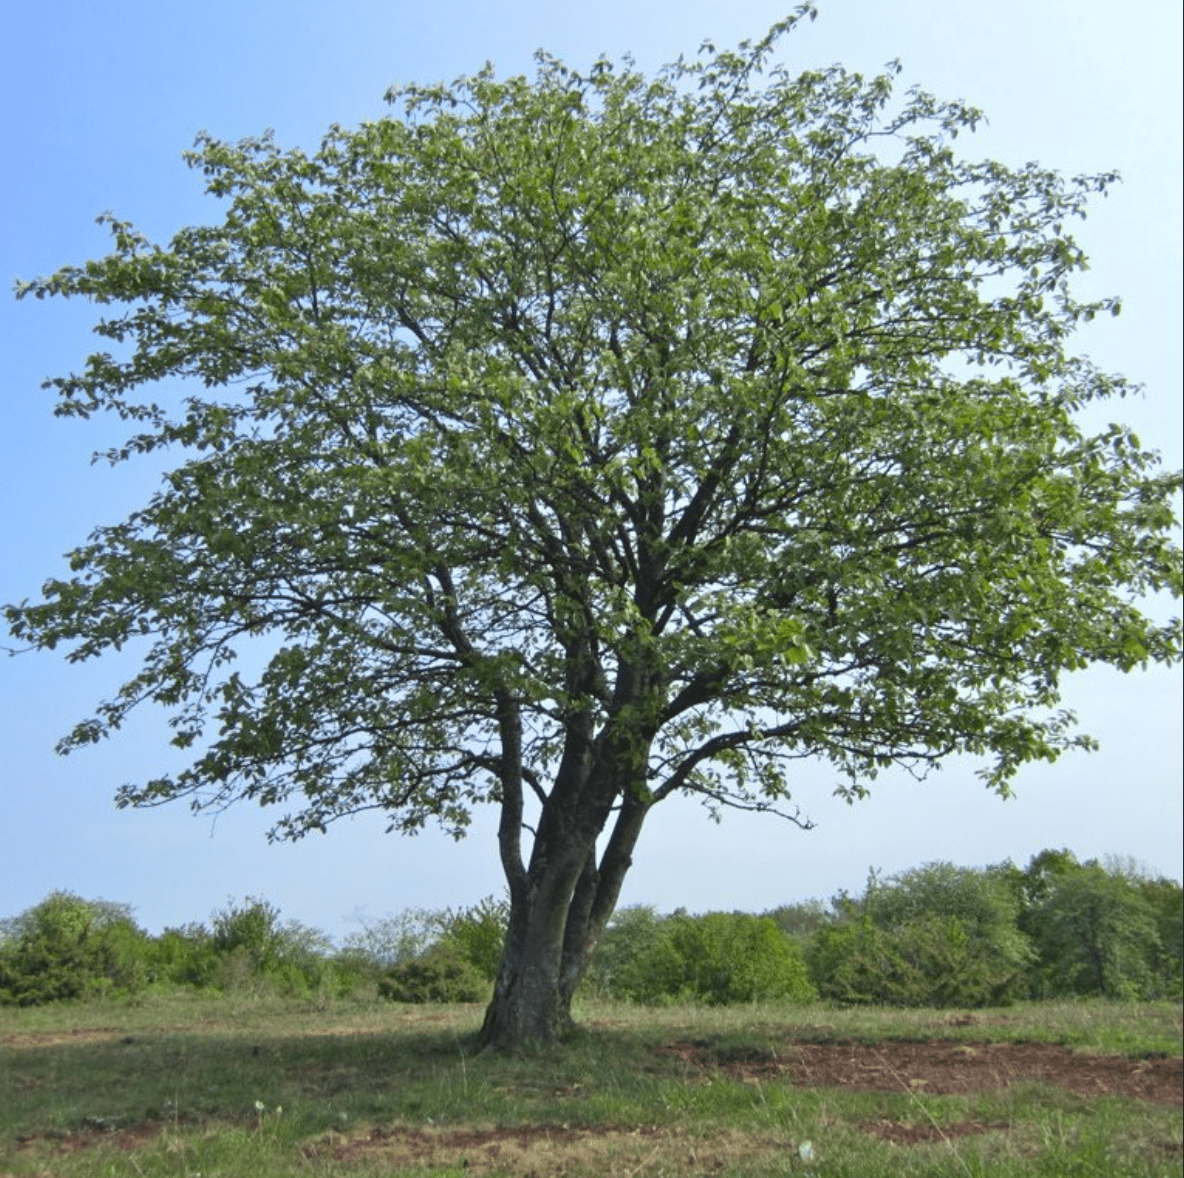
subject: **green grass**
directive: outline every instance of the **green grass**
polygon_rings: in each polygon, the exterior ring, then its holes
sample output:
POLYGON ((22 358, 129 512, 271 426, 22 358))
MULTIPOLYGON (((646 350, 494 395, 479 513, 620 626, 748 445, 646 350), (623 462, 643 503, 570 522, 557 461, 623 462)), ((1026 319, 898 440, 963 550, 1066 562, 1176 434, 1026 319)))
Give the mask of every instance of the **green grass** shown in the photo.
POLYGON ((765 1064, 796 1044, 844 1044, 855 1058, 891 1058, 894 1045, 938 1041, 955 1051, 982 1052, 987 1043, 1057 1043, 1081 1053, 1126 1056, 1134 1069, 1144 1057, 1181 1055, 1181 1007, 1165 1003, 1032 1004, 975 1013, 973 1024, 936 1011, 841 1010, 785 1006, 643 1008, 593 1003, 578 1012, 584 1028, 570 1044, 513 1058, 473 1056, 470 1035, 481 1020, 478 1007, 409 1007, 358 1000, 321 1004, 272 997, 153 995, 134 1004, 99 1003, 0 1011, 0 1176, 91 1175, 195 1177, 318 1175, 645 1176, 733 1175, 739 1178, 940 1175, 1155 1176, 1181 1174, 1181 1108, 1125 1096, 1087 1096, 1036 1080, 936 1096, 900 1077, 879 1091, 792 1084, 765 1064))

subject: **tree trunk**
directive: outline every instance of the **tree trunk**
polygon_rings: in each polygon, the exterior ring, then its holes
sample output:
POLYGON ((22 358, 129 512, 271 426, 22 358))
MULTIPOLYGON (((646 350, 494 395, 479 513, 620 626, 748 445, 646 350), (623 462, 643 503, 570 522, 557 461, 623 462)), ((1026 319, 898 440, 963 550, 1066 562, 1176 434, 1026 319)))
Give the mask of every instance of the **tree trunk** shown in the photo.
POLYGON ((572 887, 555 887, 555 880, 550 887, 540 888, 523 904, 512 898, 511 915, 494 994, 486 1014, 480 1040, 485 1049, 514 1050, 533 1044, 553 1042, 563 1038, 572 1030, 571 1002, 576 984, 564 985, 564 952, 572 887))
POLYGON ((484 1049, 513 1051, 532 1044, 557 1042, 575 1028, 571 1003, 592 959, 615 905, 650 803, 639 796, 623 800, 602 858, 597 866, 594 838, 586 848, 568 847, 537 887, 511 888, 511 913, 498 978, 479 1038, 484 1049))
MULTIPOLYGON (((502 797, 499 850, 510 892, 511 911, 499 973, 480 1037, 484 1049, 511 1050, 561 1039, 573 1029, 571 1003, 614 908, 641 827, 653 799, 644 785, 653 729, 639 728, 635 718, 654 689, 641 668, 623 662, 618 668, 611 719, 594 739, 590 711, 576 713, 569 722, 565 747, 551 792, 545 799, 527 866, 520 853, 523 824, 521 719, 516 701, 505 690, 498 697, 502 752, 499 762, 502 797), (599 865, 596 860, 596 843, 616 809, 612 830, 599 865)), ((583 656, 575 664, 580 677, 591 664, 583 656)))

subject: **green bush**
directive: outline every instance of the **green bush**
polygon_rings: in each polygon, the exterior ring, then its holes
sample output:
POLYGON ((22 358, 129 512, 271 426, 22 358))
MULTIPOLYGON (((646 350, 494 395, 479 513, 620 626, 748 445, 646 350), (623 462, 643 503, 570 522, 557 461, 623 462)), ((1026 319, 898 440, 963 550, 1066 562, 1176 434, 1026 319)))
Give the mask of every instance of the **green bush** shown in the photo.
MULTIPOLYGON (((618 961, 616 978, 610 993, 648 1003, 676 1000, 694 1000, 719 1005, 774 999, 808 1002, 817 997, 796 947, 771 918, 743 914, 716 913, 699 916, 676 914, 664 919, 655 917, 650 909, 636 909, 624 923, 633 953, 627 960, 618 961)), ((610 947, 610 957, 620 953, 621 945, 610 947)))
POLYGON ((509 916, 509 901, 487 897, 471 907, 448 914, 442 939, 456 946, 464 958, 489 982, 495 981, 499 970, 509 916))
POLYGON ((279 959, 283 942, 278 909, 266 901, 256 897, 248 897, 241 906, 231 902, 223 909, 215 913, 212 920, 213 930, 211 941, 214 951, 225 957, 238 954, 247 960, 253 972, 261 974, 279 959))
POLYGON ((862 899, 839 898, 837 922, 817 929, 806 952, 811 978, 823 997, 840 1002, 942 1007, 998 1005, 1025 995, 1034 956, 1030 940, 1016 927, 1021 905, 1016 890, 998 869, 970 869, 937 862, 881 881, 873 876, 862 899))
POLYGON ((703 916, 674 918, 670 942, 683 968, 685 993, 696 999, 719 1005, 776 999, 809 1002, 817 997, 803 961, 794 944, 773 919, 745 914, 712 913, 703 916))
POLYGON ((365 925, 362 931, 350 934, 344 942, 343 952, 348 958, 366 962, 377 968, 384 968, 411 961, 425 953, 446 934, 451 917, 449 912, 419 908, 408 908, 394 917, 385 918, 365 925))
POLYGON ((585 989, 602 998, 635 998, 644 985, 640 965, 651 954, 658 943, 664 943, 669 937, 665 919, 650 905, 634 904, 616 911, 609 922, 584 979, 585 989))
POLYGON ((810 900, 781 906, 763 914, 775 921, 780 929, 801 945, 805 945, 818 930, 834 922, 836 915, 831 905, 819 900, 810 900))
POLYGON ((865 908, 875 924, 884 929, 901 929, 916 922, 937 918, 955 918, 968 937, 986 954, 993 958, 1002 973, 1014 972, 1018 997, 1023 976, 1033 961, 1033 946, 1017 925, 1021 909, 1013 890, 996 868, 976 869, 938 862, 900 873, 884 884, 872 879, 864 899, 865 908))
POLYGON ((152 963, 154 980, 162 984, 203 988, 214 986, 220 959, 209 930, 203 924, 195 923, 179 928, 166 928, 152 943, 152 963))
POLYGON ((1184 888, 1174 880, 1158 878, 1139 881, 1137 886, 1152 913, 1157 927, 1158 941, 1151 954, 1151 963, 1157 986, 1163 997, 1178 999, 1184 998, 1184 888))
POLYGON ((806 955, 811 976, 822 998, 843 1003, 892 1005, 910 1007, 977 1007, 1007 1003, 1022 991, 1026 978, 1008 963, 996 961, 968 931, 962 919, 956 916, 925 915, 893 929, 880 928, 866 914, 818 930, 806 955))
POLYGON ((377 986, 379 996, 392 1001, 417 1004, 430 1003, 464 1003, 484 1001, 490 997, 491 983, 468 958, 459 944, 445 940, 435 945, 420 957, 391 966, 379 978, 377 986))
POLYGON ((0 946, 0 1004, 27 1006, 85 997, 109 991, 129 993, 142 989, 150 979, 150 941, 132 920, 129 908, 104 901, 87 901, 69 892, 55 892, 33 908, 5 923, 4 938, 0 946))
POLYGON ((208 942, 215 955, 210 982, 219 989, 235 991, 263 988, 294 995, 342 992, 348 985, 349 971, 339 971, 333 960, 335 953, 332 941, 322 932, 294 921, 281 923, 278 909, 262 899, 249 897, 242 905, 231 904, 213 916, 213 930, 208 942))

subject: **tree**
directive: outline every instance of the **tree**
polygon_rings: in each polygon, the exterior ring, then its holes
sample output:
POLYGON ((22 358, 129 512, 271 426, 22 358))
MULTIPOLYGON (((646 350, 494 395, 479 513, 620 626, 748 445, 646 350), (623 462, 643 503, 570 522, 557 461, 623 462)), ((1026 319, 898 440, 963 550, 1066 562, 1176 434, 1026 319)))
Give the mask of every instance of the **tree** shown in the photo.
POLYGON ((1135 880, 1120 874, 1112 874, 1094 860, 1051 873, 1043 897, 1027 911, 1025 922, 1039 953, 1037 980, 1039 996, 1084 995, 1117 998, 1149 998, 1163 996, 1153 968, 1163 953, 1155 911, 1135 880))
POLYGON ((1181 981, 1182 901, 1184 892, 1174 880, 1150 877, 1134 860, 1079 861, 1071 851, 1046 849, 1032 858, 1023 873, 1014 868, 1012 885, 1023 900, 1020 928, 1032 938, 1039 959, 1033 988, 1038 997, 1063 994, 1150 998, 1179 995, 1181 981))
POLYGON ((1127 669, 1180 656, 1179 624, 1155 625, 1139 597, 1182 585, 1170 497, 1178 484, 1126 428, 1087 435, 1074 410, 1129 387, 1067 350, 1074 327, 1118 303, 1076 301, 1067 282, 1086 262, 1064 226, 1113 180, 959 159, 951 144, 980 114, 916 91, 894 98, 894 71, 868 80, 837 67, 792 76, 771 62, 778 41, 812 9, 805 4, 758 42, 677 62, 652 77, 602 59, 582 74, 541 53, 534 81, 483 73, 446 85, 392 89, 392 114, 354 130, 331 129, 316 154, 280 149, 269 137, 230 144, 202 137, 189 158, 227 208, 220 224, 182 229, 163 247, 111 217, 112 254, 19 287, 19 294, 81 296, 119 308, 96 327, 112 348, 51 385, 66 416, 112 411, 135 424, 113 462, 168 449, 177 461, 145 508, 93 534, 39 600, 6 611, 18 639, 82 661, 134 642, 140 670, 62 742, 69 750, 103 737, 146 700, 166 707, 188 767, 121 790, 121 804, 287 805, 273 833, 293 839, 370 808, 407 833, 433 820, 461 833, 475 805, 495 805, 511 908, 501 967, 482 1035, 495 1047, 558 1037, 570 1026, 570 1000, 613 910, 641 828, 654 808, 676 797, 778 813, 808 826, 791 802, 789 770, 802 757, 827 760, 851 799, 893 764, 921 772, 958 753, 984 757, 986 783, 1004 794, 1019 766, 1091 743, 1057 707, 1063 674, 1099 661, 1127 669))

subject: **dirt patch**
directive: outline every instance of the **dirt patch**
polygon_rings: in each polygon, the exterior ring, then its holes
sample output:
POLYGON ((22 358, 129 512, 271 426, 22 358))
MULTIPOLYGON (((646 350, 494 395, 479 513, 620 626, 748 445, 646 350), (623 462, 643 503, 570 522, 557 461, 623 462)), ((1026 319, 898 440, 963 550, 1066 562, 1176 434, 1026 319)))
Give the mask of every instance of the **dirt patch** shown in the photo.
POLYGON ((1165 1104, 1184 1105, 1184 1059, 1156 1056, 1141 1059, 1076 1053, 1062 1046, 1030 1042, 971 1042, 934 1040, 925 1042, 882 1041, 873 1045, 853 1041, 822 1043, 788 1042, 777 1048, 722 1049, 705 1041, 679 1041, 659 1048, 659 1053, 673 1055, 694 1069, 713 1069, 740 1079, 771 1079, 803 1086, 950 1095, 1000 1089, 1024 1080, 1037 1080, 1089 1097, 1120 1095, 1165 1104))
POLYGON ((78 1132, 48 1132, 18 1135, 16 1141, 19 1149, 40 1146, 51 1155, 64 1156, 104 1143, 112 1143, 124 1152, 134 1152, 145 1148, 160 1135, 160 1125, 149 1123, 121 1129, 115 1122, 106 1122, 98 1118, 93 1118, 83 1124, 78 1132))
POLYGON ((759 1142, 750 1135, 723 1130, 702 1141, 655 1125, 636 1128, 594 1127, 526 1126, 513 1128, 447 1129, 396 1127, 374 1130, 361 1138, 344 1138, 334 1134, 303 1151, 309 1161, 327 1157, 340 1163, 382 1160, 387 1167, 463 1168, 466 1174, 483 1175, 492 1171, 529 1178, 595 1173, 607 1176, 634 1174, 660 1158, 663 1168, 677 1167, 680 1172, 708 1175, 724 1172, 740 1159, 768 1149, 784 1151, 785 1145, 759 1142))
POLYGON ((895 1144, 907 1146, 935 1143, 941 1141, 949 1141, 955 1138, 981 1134, 992 1131, 1008 1131, 1008 1124, 990 1124, 980 1121, 969 1121, 943 1125, 909 1125, 894 1121, 885 1120, 874 1122, 866 1122, 860 1125, 864 1132, 895 1144))
POLYGON ((16 1032, 0 1037, 0 1045, 8 1047, 21 1048, 94 1042, 104 1042, 128 1037, 126 1032, 118 1028, 110 1027, 97 1027, 95 1028, 79 1028, 57 1031, 38 1031, 16 1032))

